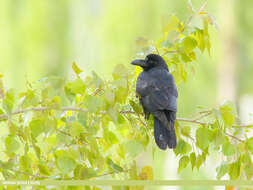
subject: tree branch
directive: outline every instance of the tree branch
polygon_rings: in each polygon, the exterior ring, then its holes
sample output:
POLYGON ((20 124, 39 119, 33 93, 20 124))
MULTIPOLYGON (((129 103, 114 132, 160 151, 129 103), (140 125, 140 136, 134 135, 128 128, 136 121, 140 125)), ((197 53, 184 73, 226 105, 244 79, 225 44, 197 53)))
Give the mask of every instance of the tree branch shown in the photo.
MULTIPOLYGON (((69 111, 86 112, 88 112, 88 110, 83 108, 75 107, 61 107, 60 109, 47 107, 35 107, 33 108, 29 108, 21 110, 16 111, 11 114, 12 115, 16 115, 31 111, 47 111, 54 110, 69 111)), ((179 118, 178 119, 177 117, 177 121, 193 123, 203 125, 213 124, 206 122, 198 121, 198 119, 179 118)), ((248 128, 253 127, 253 124, 235 124, 231 127, 244 128, 248 128)), ((121 111, 120 110, 120 114, 137 114, 133 111, 129 110, 123 111, 125 110, 121 111)), ((1 114, 0 116, 0 120, 3 119, 8 119, 8 114, 1 114)), ((100 114, 106 114, 106 111, 101 111, 100 114)))

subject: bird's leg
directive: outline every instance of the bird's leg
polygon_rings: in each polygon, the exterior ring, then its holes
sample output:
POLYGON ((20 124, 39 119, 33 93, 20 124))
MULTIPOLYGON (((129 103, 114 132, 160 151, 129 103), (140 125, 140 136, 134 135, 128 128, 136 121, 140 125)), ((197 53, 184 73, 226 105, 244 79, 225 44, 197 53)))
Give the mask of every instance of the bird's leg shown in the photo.
POLYGON ((171 127, 169 124, 170 124, 164 112, 162 111, 156 111, 152 113, 154 116, 155 117, 159 120, 166 126, 167 126, 167 128, 170 132, 171 130, 170 126, 171 127))

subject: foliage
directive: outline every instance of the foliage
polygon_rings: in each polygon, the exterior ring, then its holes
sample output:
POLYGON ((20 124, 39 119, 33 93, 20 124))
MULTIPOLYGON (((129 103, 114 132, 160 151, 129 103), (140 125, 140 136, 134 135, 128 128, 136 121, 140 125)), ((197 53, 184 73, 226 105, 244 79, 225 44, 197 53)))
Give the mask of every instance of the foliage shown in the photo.
MULTIPOLYGON (((0 171, 4 179, 16 179, 20 180, 35 179, 77 179, 104 178, 110 176, 116 179, 153 179, 153 170, 151 166, 144 166, 139 172, 134 159, 154 143, 153 135, 152 118, 148 121, 144 120, 141 108, 136 97, 133 85, 136 80, 136 76, 140 71, 129 70, 125 65, 117 65, 112 75, 112 80, 104 80, 93 71, 92 76, 82 77, 83 70, 74 62, 72 66, 76 77, 69 82, 57 77, 42 78, 36 85, 28 83, 26 91, 17 95, 13 89, 5 89, 0 76, 0 114, 1 126, 6 132, 1 137, 1 144, 4 148, 0 160, 0 171)), ((252 126, 242 126, 235 123, 237 115, 234 107, 231 102, 227 102, 217 108, 211 109, 202 109, 197 119, 177 119, 176 126, 178 145, 174 152, 179 158, 178 173, 191 164, 191 169, 198 169, 206 162, 206 158, 213 152, 221 153, 224 159, 217 169, 217 178, 219 179, 228 174, 231 179, 237 179, 242 178, 251 179, 253 175, 253 164, 251 158, 253 151, 253 138, 249 134, 252 126)), ((163 37, 155 42, 143 39, 138 39, 137 43, 141 50, 140 56, 152 52, 161 54, 168 64, 169 69, 175 78, 177 84, 182 81, 186 82, 189 74, 195 70, 194 63, 197 59, 197 55, 202 53, 206 50, 210 54, 209 25, 217 26, 214 17, 204 12, 205 5, 201 7, 199 11, 195 11, 189 0, 191 15, 185 23, 175 16, 163 18, 163 37), (195 17, 203 22, 203 27, 190 26, 191 20, 195 17)), ((143 187, 132 187, 129 189, 143 189, 143 187)))

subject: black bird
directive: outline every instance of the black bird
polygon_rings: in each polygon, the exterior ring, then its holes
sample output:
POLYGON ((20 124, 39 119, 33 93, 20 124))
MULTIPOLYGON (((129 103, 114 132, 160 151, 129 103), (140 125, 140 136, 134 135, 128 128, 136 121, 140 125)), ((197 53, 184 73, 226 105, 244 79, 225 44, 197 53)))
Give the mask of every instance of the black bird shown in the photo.
POLYGON ((141 104, 143 108, 146 120, 151 113, 154 117, 154 131, 155 141, 159 148, 166 151, 167 146, 172 149, 176 148, 177 143, 175 130, 174 126, 176 118, 177 106, 177 100, 178 94, 176 86, 174 80, 173 76, 169 72, 168 67, 164 59, 160 56, 156 54, 148 54, 144 60, 140 59, 134 60, 131 64, 139 66, 143 68, 143 72, 140 73, 137 79, 136 92, 139 98, 141 104))

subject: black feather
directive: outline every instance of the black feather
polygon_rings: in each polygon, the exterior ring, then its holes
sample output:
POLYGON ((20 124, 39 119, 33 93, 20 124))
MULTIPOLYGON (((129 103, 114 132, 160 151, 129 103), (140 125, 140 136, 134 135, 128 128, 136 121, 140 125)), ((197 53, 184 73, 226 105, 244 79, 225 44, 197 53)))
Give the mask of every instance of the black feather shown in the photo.
POLYGON ((177 141, 176 139, 175 126, 174 126, 176 118, 177 106, 177 101, 178 93, 176 87, 173 76, 169 72, 167 64, 161 56, 154 54, 149 54, 145 60, 135 60, 131 63, 134 65, 141 66, 143 70, 138 77, 137 81, 136 90, 145 114, 145 118, 148 118, 149 114, 152 114, 154 117, 154 134, 156 143, 160 149, 165 150, 168 148, 176 148, 177 141))

